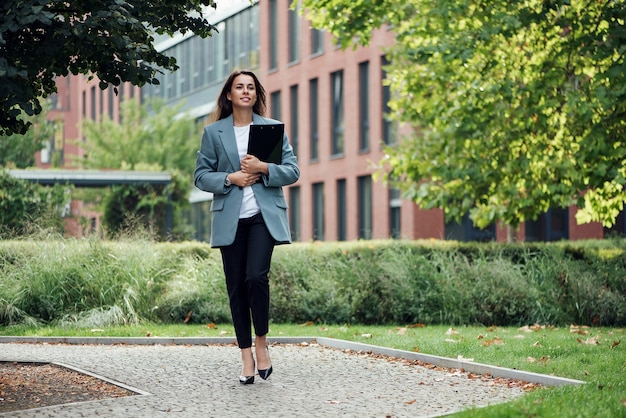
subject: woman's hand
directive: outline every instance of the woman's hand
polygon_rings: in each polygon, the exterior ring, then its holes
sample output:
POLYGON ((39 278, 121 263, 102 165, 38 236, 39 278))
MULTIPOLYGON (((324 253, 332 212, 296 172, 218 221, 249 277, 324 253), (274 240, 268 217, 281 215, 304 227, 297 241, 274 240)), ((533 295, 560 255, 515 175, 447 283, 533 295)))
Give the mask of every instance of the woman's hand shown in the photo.
POLYGON ((250 186, 256 182, 261 176, 259 173, 246 173, 241 170, 229 174, 228 176, 231 181, 231 183, 240 187, 245 187, 250 186))
POLYGON ((268 168, 267 163, 261 161, 256 157, 252 155, 248 154, 241 160, 241 168, 243 173, 256 174, 268 174, 268 168))

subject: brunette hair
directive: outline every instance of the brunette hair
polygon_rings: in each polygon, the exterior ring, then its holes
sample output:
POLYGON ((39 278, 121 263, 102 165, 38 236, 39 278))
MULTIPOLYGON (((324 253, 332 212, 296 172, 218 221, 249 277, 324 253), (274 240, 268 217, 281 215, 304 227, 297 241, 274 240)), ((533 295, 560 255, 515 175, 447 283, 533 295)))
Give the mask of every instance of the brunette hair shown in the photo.
POLYGON ((230 91, 236 77, 240 75, 247 75, 253 78, 257 95, 257 99, 253 107, 253 112, 262 116, 265 116, 266 108, 266 92, 255 74, 248 70, 237 70, 232 72, 226 81, 217 99, 217 106, 214 112, 214 120, 220 120, 232 115, 233 109, 232 102, 228 100, 227 95, 230 91))

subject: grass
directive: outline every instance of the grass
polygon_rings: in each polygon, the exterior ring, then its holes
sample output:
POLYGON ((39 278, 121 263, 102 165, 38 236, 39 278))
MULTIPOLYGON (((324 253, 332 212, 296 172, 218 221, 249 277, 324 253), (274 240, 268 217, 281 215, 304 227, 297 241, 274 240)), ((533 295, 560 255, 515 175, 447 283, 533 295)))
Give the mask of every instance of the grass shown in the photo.
MULTIPOLYGON (((462 357, 476 362, 581 380, 587 384, 535 390, 518 400, 506 404, 480 409, 480 417, 626 417, 626 330, 622 328, 556 327, 537 326, 525 327, 491 327, 463 326, 459 327, 437 326, 407 326, 323 325, 309 323, 305 324, 271 324, 269 336, 328 337, 453 358, 462 357)), ((34 327, 22 326, 0 327, 0 335, 48 336, 200 337, 235 336, 230 324, 210 325, 166 325, 146 323, 137 325, 109 327, 97 329, 73 327, 34 327)), ((478 414, 477 409, 454 414, 458 417, 472 417, 478 414)))

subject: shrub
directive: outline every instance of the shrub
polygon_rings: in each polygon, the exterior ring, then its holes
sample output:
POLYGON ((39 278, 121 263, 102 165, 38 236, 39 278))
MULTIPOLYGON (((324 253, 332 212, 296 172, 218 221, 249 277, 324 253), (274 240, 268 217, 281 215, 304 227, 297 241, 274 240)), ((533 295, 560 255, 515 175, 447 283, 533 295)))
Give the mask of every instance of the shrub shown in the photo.
MULTIPOLYGON (((300 243, 276 248, 270 273, 271 319, 279 323, 300 323, 310 321, 322 323, 401 324, 423 323, 448 324, 517 325, 535 323, 558 325, 576 324, 618 326, 626 324, 626 245, 624 240, 530 244, 464 244, 447 241, 369 241, 315 244, 300 243)), ((0 242, 0 324, 31 323, 54 323, 96 326, 147 320, 171 323, 218 323, 231 321, 219 250, 212 249, 205 243, 159 243, 139 237, 113 241, 63 239, 58 238, 0 242)))

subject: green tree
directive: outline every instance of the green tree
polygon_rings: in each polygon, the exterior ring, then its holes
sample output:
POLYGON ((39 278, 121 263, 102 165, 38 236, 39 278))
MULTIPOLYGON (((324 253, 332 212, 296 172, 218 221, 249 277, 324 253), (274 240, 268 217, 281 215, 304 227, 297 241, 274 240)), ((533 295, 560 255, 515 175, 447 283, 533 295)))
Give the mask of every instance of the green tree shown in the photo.
POLYGON ((499 220, 513 226, 534 218, 551 207, 579 206, 578 223, 598 221, 609 227, 623 208, 626 180, 626 7, 624 1, 531 1, 515 2, 499 0, 489 2, 430 0, 301 0, 307 15, 316 27, 326 29, 338 37, 343 47, 368 44, 373 30, 387 24, 397 34, 396 43, 386 51, 390 60, 387 80, 394 94, 390 104, 394 119, 414 127, 414 133, 401 141, 399 146, 387 149, 387 156, 381 163, 382 178, 403 189, 406 196, 425 208, 443 208, 448 219, 459 220, 466 211, 480 228, 499 220))
POLYGON ((104 89, 110 84, 117 86, 122 82, 130 82, 135 85, 158 82, 154 77, 158 70, 174 70, 178 68, 175 59, 155 50, 153 33, 159 34, 191 31, 203 37, 210 36, 216 28, 204 17, 208 7, 216 7, 215 0, 5 0, 0 3, 0 134, 25 133, 30 125, 19 117, 22 110, 31 116, 41 112, 39 99, 56 91, 55 77, 71 74, 87 74, 100 80, 100 88, 104 89))
POLYGON ((80 146, 85 152, 85 156, 77 159, 76 163, 90 169, 115 169, 130 170, 179 171, 186 176, 191 183, 196 153, 199 147, 201 133, 199 125, 192 119, 182 114, 182 104, 175 106, 165 105, 161 99, 154 99, 142 104, 135 100, 129 100, 122 102, 120 110, 120 123, 116 122, 107 117, 97 122, 84 118, 82 129, 85 140, 80 142, 80 146))
POLYGON ((7 170, 2 169, 0 173, 0 236, 4 235, 13 236, 26 234, 35 227, 44 228, 50 227, 59 231, 62 229, 60 213, 64 208, 68 198, 66 194, 67 188, 63 185, 56 185, 52 187, 39 185, 26 180, 16 178, 10 175, 7 170))
POLYGON ((80 145, 85 151, 85 156, 75 162, 88 169, 115 169, 141 171, 169 171, 174 179, 168 188, 159 188, 146 185, 126 185, 113 187, 104 198, 104 215, 103 220, 108 229, 115 232, 127 227, 129 222, 138 223, 153 231, 158 231, 161 236, 165 236, 164 223, 166 208, 170 197, 174 212, 175 235, 185 235, 183 217, 184 210, 188 207, 187 195, 191 186, 195 160, 200 140, 200 126, 192 119, 182 114, 182 104, 175 106, 166 106, 162 100, 156 99, 142 105, 133 100, 123 102, 120 110, 121 122, 117 123, 106 117, 98 122, 87 119, 83 121, 83 135, 86 141, 80 141, 80 145))
POLYGON ((29 116, 24 113, 19 117, 23 120, 27 120, 33 127, 24 134, 14 134, 6 136, 0 135, 0 167, 4 167, 27 168, 35 165, 35 153, 43 148, 45 143, 53 139, 57 127, 55 122, 46 120, 49 107, 49 103, 44 102, 41 113, 33 116, 29 116))

